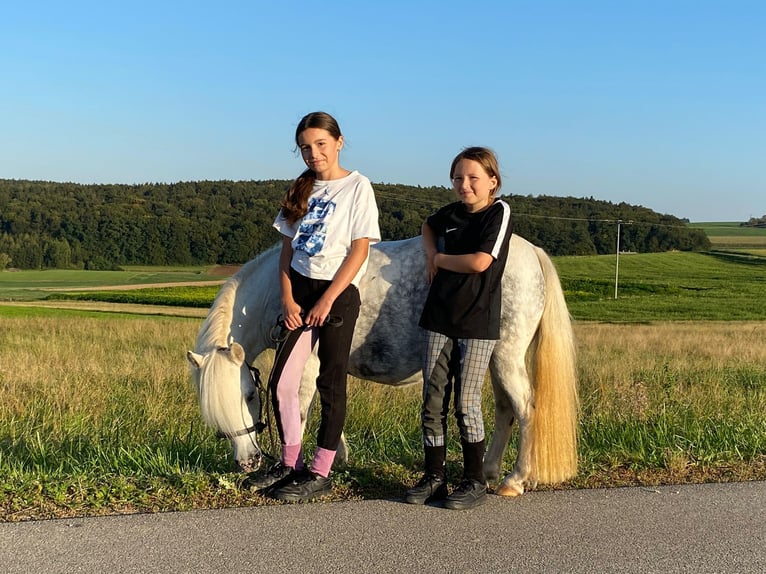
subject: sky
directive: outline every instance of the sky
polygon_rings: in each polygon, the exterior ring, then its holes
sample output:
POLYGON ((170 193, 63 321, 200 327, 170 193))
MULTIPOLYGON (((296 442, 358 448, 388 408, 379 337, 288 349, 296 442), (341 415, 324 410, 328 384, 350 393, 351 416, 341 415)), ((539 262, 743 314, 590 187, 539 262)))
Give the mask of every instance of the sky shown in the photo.
POLYGON ((50 1, 7 2, 0 11, 0 178, 86 183, 145 183, 186 181, 292 179, 304 168, 294 144, 295 128, 302 115, 320 109, 337 118, 346 139, 340 165, 361 171, 375 183, 449 186, 449 164, 464 146, 490 146, 499 156, 504 194, 586 197, 641 206, 696 222, 741 221, 766 214, 766 3, 761 0, 514 0, 470 2, 436 1, 259 1, 50 1))

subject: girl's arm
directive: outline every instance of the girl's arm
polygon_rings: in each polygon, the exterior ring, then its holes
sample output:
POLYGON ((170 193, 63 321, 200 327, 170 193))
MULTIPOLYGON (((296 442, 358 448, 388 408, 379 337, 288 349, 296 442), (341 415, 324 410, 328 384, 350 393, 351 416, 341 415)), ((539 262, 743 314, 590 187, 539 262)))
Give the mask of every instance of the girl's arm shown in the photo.
POLYGON ((293 252, 291 243, 292 239, 284 235, 279 260, 279 281, 283 314, 283 319, 286 327, 290 330, 294 330, 299 328, 303 325, 303 321, 300 315, 302 310, 301 308, 295 301, 292 294, 292 287, 290 277, 290 268, 293 252))
POLYGON ((369 254, 369 238, 360 238, 352 241, 350 252, 340 267, 328 288, 305 317, 305 324, 311 326, 321 326, 329 314, 335 299, 349 286, 369 254))
POLYGON ((428 279, 430 284, 439 268, 435 264, 434 259, 438 252, 437 247, 437 237, 433 229, 429 226, 427 222, 423 222, 421 229, 422 240, 426 258, 426 267, 428 279))
POLYGON ((479 273, 485 271, 493 261, 493 257, 489 254, 484 252, 476 252, 472 254, 458 255, 450 255, 437 252, 437 238, 436 234, 426 221, 424 222, 421 229, 424 250, 426 255, 428 279, 431 283, 439 268, 455 272, 464 273, 479 273))
POLYGON ((455 255, 450 255, 442 253, 436 253, 433 259, 433 263, 435 267, 459 273, 479 273, 485 271, 493 261, 493 257, 489 253, 481 252, 476 252, 471 254, 455 255))

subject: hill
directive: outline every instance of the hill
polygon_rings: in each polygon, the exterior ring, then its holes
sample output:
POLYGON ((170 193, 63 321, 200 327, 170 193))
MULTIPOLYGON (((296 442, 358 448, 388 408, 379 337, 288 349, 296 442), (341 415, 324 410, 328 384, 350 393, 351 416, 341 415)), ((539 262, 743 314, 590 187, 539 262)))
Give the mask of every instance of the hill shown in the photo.
MULTIPOLYGON (((63 268, 114 269, 122 265, 172 265, 237 264, 245 262, 278 240, 278 235, 271 225, 290 180, 232 181, 91 185, 21 180, 0 180, 0 270, 10 266, 25 269, 63 268)), ((686 221, 642 207, 583 198, 540 196, 514 196, 508 198, 514 212, 514 231, 555 255, 584 255, 614 253, 619 227, 621 251, 640 252, 709 250, 710 244, 703 230, 690 228, 686 221)), ((418 235, 423 219, 440 206, 455 200, 451 190, 443 187, 420 187, 379 183, 374 185, 380 209, 382 238, 392 240, 418 235)))

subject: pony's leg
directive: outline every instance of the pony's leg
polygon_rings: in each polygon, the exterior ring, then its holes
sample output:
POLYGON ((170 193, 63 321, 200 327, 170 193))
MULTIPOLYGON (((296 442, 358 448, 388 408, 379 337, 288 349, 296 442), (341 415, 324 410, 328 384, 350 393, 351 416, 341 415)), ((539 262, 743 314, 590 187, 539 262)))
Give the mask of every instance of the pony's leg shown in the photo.
POLYGON ((339 444, 336 450, 335 462, 345 464, 348 462, 348 456, 349 450, 347 442, 344 433, 341 433, 341 436, 339 444))
POLYGON ((503 455, 510 438, 514 414, 519 424, 519 443, 517 457, 512 472, 506 476, 496 490, 497 494, 505 496, 517 496, 523 494, 527 484, 533 489, 537 481, 532 477, 532 427, 534 419, 534 410, 532 400, 532 390, 523 355, 519 356, 506 344, 500 344, 497 349, 490 364, 490 369, 495 399, 495 427, 490 445, 485 460, 485 474, 495 480, 500 476, 503 455))
POLYGON ((484 459, 484 468, 485 476, 488 482, 496 482, 500 476, 503 457, 511 435, 514 420, 512 403, 500 383, 501 378, 495 372, 491 366, 490 372, 493 389, 495 408, 495 416, 494 431, 484 459))
MULTIPOLYGON (((299 396, 301 417, 302 433, 305 433, 306 424, 315 403, 316 393, 316 380, 319 370, 319 360, 316 355, 316 353, 312 353, 305 365, 300 385, 299 396)), ((348 446, 345 438, 345 434, 341 434, 340 442, 336 450, 335 461, 345 463, 348 461, 348 446)))

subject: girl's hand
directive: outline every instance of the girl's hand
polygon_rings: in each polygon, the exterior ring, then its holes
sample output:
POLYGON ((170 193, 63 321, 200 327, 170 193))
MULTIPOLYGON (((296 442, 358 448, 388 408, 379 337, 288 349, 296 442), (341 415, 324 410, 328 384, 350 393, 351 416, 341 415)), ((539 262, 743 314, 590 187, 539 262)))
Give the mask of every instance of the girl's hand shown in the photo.
POLYGON ((438 254, 437 243, 437 237, 427 222, 424 222, 421 227, 422 238, 426 261, 426 273, 429 284, 432 282, 438 270, 438 267, 436 263, 436 258, 438 254))
POLYGON ((427 276, 429 284, 432 282, 438 270, 435 260, 437 253, 427 255, 426 268, 427 276))
POLYGON ((291 331, 303 327, 304 323, 303 319, 301 315, 303 311, 301 307, 294 301, 290 301, 286 302, 283 302, 283 320, 286 328, 291 331))
POLYGON ((312 327, 321 327, 330 313, 333 301, 323 296, 318 300, 314 306, 305 317, 305 324, 312 327))

